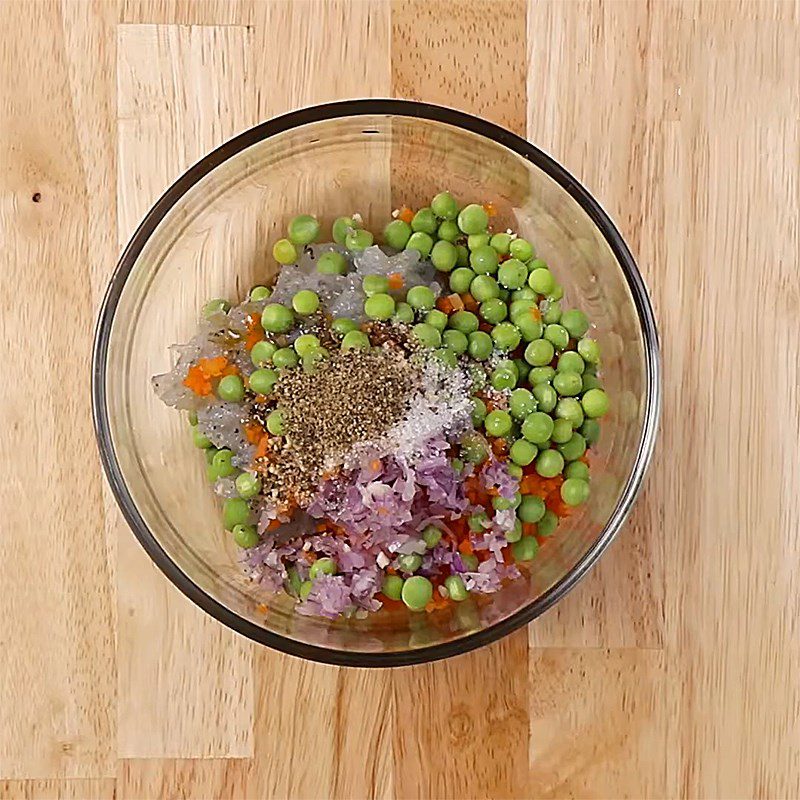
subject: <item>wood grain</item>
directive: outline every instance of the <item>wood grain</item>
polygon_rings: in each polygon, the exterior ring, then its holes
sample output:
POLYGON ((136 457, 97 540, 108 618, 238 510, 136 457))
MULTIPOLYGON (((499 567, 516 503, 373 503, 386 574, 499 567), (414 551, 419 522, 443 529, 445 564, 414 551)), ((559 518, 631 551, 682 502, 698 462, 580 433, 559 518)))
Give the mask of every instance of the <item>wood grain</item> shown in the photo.
POLYGON ((796 2, 440 2, 276 0, 7 0, 0 7, 0 330, 10 376, 0 387, 0 451, 7 469, 0 493, 0 798, 338 798, 575 797, 800 798, 800 583, 798 579, 800 376, 800 5, 796 2), (158 193, 195 159, 250 124, 299 106, 346 97, 393 95, 457 106, 524 133, 576 173, 616 219, 650 287, 662 331, 665 401, 661 440, 645 491, 617 541, 586 580, 544 618, 494 646, 447 662, 379 673, 309 664, 244 642, 195 609, 151 566, 117 512, 102 482, 91 429, 88 382, 92 321, 119 249, 158 193))

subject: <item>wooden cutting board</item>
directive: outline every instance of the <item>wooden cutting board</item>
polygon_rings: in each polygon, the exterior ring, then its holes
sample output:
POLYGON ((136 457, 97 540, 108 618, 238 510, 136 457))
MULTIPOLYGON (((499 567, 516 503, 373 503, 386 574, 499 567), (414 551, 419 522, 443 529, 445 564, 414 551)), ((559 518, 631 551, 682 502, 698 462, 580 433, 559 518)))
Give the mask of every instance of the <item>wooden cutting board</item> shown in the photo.
POLYGON ((3 1, 0 7, 0 323, 5 367, 0 389, 0 464, 0 798, 325 798, 800 797, 799 393, 800 341, 800 6, 795 2, 428 2, 264 0, 3 1), (249 644, 198 611, 151 566, 122 521, 102 478, 90 421, 89 364, 95 312, 121 247, 157 194, 193 161, 237 131, 297 106, 356 96, 398 96, 451 105, 491 119, 529 137, 579 176, 618 222, 649 284, 660 324, 665 368, 665 405, 660 443, 647 486, 632 518, 591 576, 545 617, 492 647, 446 662, 391 671, 355 671, 309 664, 249 644))

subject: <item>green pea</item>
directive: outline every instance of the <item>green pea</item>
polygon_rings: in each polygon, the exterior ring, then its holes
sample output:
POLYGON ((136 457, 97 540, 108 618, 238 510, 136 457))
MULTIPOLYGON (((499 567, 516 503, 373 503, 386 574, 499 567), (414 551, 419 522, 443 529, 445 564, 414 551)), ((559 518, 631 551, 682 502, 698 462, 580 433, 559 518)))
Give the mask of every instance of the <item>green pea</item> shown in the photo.
POLYGON ((302 582, 299 576, 299 574, 296 568, 291 568, 287 570, 287 579, 285 582, 284 587, 287 593, 288 594, 293 597, 299 597, 302 582))
POLYGON ((291 347, 277 349, 273 356, 273 365, 278 368, 294 368, 299 362, 299 358, 297 354, 291 347))
POLYGON ((230 303, 223 299, 212 299, 205 303, 202 309, 202 316, 206 319, 210 319, 216 315, 226 313, 230 308, 230 303))
POLYGON ((496 496, 492 498, 492 505, 495 510, 507 510, 515 507, 516 500, 507 498, 500 496, 496 496))
POLYGON ((522 537, 522 522, 517 518, 514 522, 514 526, 512 530, 505 533, 505 538, 508 543, 512 544, 519 541, 522 537))
POLYGON ((569 340, 569 335, 566 329, 559 324, 548 324, 544 330, 544 338, 553 344, 556 349, 563 350, 568 346, 569 340))
POLYGON ((296 339, 293 344, 294 349, 301 358, 309 354, 320 347, 320 340, 316 335, 310 334, 303 334, 296 339))
POLYGON ((493 348, 492 338, 488 334, 483 331, 476 331, 469 334, 468 352, 471 357, 478 361, 485 361, 491 355, 493 348))
POLYGON ((586 450, 586 442, 583 436, 579 433, 574 433, 568 441, 558 445, 558 449, 561 453, 565 461, 569 462, 576 461, 583 456, 586 450))
POLYGON ((538 404, 538 409, 543 412, 550 413, 555 408, 558 401, 558 396, 554 388, 550 385, 546 383, 538 383, 533 386, 532 392, 538 404))
POLYGON ((477 464, 481 463, 488 457, 489 453, 487 444, 483 438, 479 434, 466 433, 461 440, 461 454, 465 460, 470 463, 477 464))
POLYGON ((558 372, 553 380, 553 386, 559 395, 568 397, 580 395, 582 389, 582 376, 576 372, 558 372))
POLYGON ((437 194, 433 199, 431 203, 431 208, 435 215, 440 218, 446 220, 454 220, 457 218, 459 211, 458 203, 450 192, 444 191, 437 194))
POLYGON ((527 379, 531 369, 529 364, 521 358, 515 358, 513 362, 517 369, 519 383, 524 383, 527 379))
POLYGON ((385 226, 384 231, 384 239, 387 245, 394 249, 399 251, 405 249, 412 232, 411 225, 400 219, 394 219, 385 226))
POLYGON ((567 464, 564 471, 565 478, 576 478, 589 482, 590 472, 587 464, 578 460, 574 460, 567 464))
POLYGON ((581 338, 577 344, 577 349, 584 361, 590 364, 597 364, 600 359, 600 351, 598 343, 594 339, 588 338, 581 338))
POLYGON ((395 310, 392 316, 392 321, 408 324, 412 323, 414 319, 414 312, 408 304, 404 302, 395 303, 395 310))
POLYGON ((457 330, 449 329, 442 332, 442 343, 456 354, 460 355, 467 351, 468 344, 468 340, 465 334, 457 330))
POLYGON ((581 311, 577 309, 572 309, 562 313, 561 319, 561 323, 567 330, 572 338, 577 339, 582 338, 589 328, 589 324, 586 315, 581 311))
POLYGON ((542 317, 543 321, 547 324, 554 324, 559 323, 562 311, 560 302, 553 300, 547 300, 543 302, 542 317))
POLYGON ((193 427, 198 424, 198 419, 197 412, 194 410, 189 411, 188 420, 189 424, 193 427))
POLYGON ((438 348, 434 350, 434 356, 443 363, 452 368, 454 368, 458 365, 457 358, 454 352, 446 348, 438 348))
POLYGON ((434 243, 432 238, 429 234, 419 231, 412 234, 407 243, 405 249, 408 250, 417 250, 420 254, 421 259, 427 258, 431 252, 434 243))
POLYGON ((364 306, 365 314, 372 319, 381 320, 387 320, 391 318, 395 311, 395 302, 391 295, 383 293, 376 293, 366 299, 364 306))
POLYGON ((534 300, 520 299, 514 299, 509 306, 509 315, 512 320, 518 317, 528 316, 535 317, 535 312, 531 315, 531 309, 536 308, 536 304, 534 300))
POLYGON ((340 245, 344 245, 346 237, 351 230, 359 229, 360 225, 351 217, 342 216, 336 219, 333 224, 332 229, 332 236, 335 242, 340 245))
POLYGON ((537 523, 544 515, 546 509, 542 498, 535 495, 524 495, 517 511, 518 516, 524 523, 537 523))
POLYGON ((523 419, 533 412, 537 410, 537 404, 533 394, 527 389, 523 388, 519 388, 512 391, 509 400, 509 408, 512 416, 518 419, 523 419))
POLYGON ((217 393, 222 400, 229 402, 241 402, 244 396, 244 385, 241 377, 237 375, 228 375, 221 378, 217 388, 217 393))
POLYGON ((461 244, 456 244, 458 257, 457 260, 457 266, 461 268, 467 268, 469 261, 469 253, 468 249, 465 245, 461 244))
POLYGON ((440 331, 428 323, 419 323, 412 328, 412 333, 419 343, 425 347, 434 348, 440 347, 442 341, 440 331))
POLYGON ((509 246, 509 252, 511 256, 523 262, 527 262, 533 257, 534 253, 532 245, 526 240, 522 238, 517 238, 512 240, 509 246))
POLYGON ((551 417, 547 414, 540 411, 535 411, 527 416, 523 422, 521 428, 521 432, 524 438, 535 444, 541 444, 547 441, 550 437, 553 431, 554 423, 551 417))
POLYGON ((452 291, 456 293, 461 294, 468 292, 472 281, 476 274, 470 269, 465 267, 459 267, 449 274, 449 286, 452 291))
POLYGON ((408 290, 406 301, 414 309, 427 311, 433 308, 435 304, 435 296, 432 290, 428 287, 423 285, 415 286, 408 290))
POLYGON ((434 525, 429 525, 422 531, 422 538, 428 549, 432 549, 438 544, 442 537, 442 531, 434 525))
POLYGON ((320 226, 317 220, 312 215, 303 214, 295 217, 289 222, 288 229, 289 238, 294 244, 303 245, 307 245, 317 240, 320 230, 320 226))
POLYGON ((270 393, 279 378, 279 374, 275 370, 262 368, 254 371, 250 376, 248 380, 250 389, 257 394, 266 395, 270 393))
POLYGON ((339 335, 343 336, 352 331, 358 330, 358 324, 352 319, 340 317, 333 320, 331 327, 333 331, 339 335))
POLYGON ((195 427, 192 431, 192 437, 194 446, 200 449, 206 449, 211 447, 211 440, 202 433, 195 427))
POLYGON ((507 470, 510 475, 518 480, 521 480, 524 474, 522 468, 517 463, 507 462, 506 465, 507 470))
POLYGON ((219 476, 216 470, 213 466, 213 464, 207 463, 206 468, 206 477, 208 482, 212 484, 215 483, 219 476))
POLYGON ((546 262, 540 258, 537 258, 533 260, 529 260, 528 266, 530 271, 533 271, 537 269, 547 269, 548 267, 546 262))
POLYGON ((487 213, 483 207, 477 204, 469 204, 461 210, 457 217, 459 228, 466 234, 476 234, 485 231, 488 225, 489 218, 487 213))
POLYGON ((362 229, 356 229, 347 234, 344 241, 345 247, 352 252, 361 252, 373 245, 374 239, 372 232, 362 229))
POLYGON ((509 453, 511 458, 514 463, 520 466, 526 466, 532 462, 538 453, 538 447, 524 439, 519 439, 512 444, 509 453))
POLYGON ((472 251, 488 245, 490 238, 489 234, 485 232, 481 232, 467 236, 467 245, 469 250, 472 251))
POLYGON ((310 290, 300 290, 292 297, 292 306, 295 312, 303 316, 307 316, 313 314, 318 309, 320 302, 319 296, 314 292, 310 290))
POLYGON ((354 330, 346 333, 341 342, 341 347, 343 350, 352 349, 369 349, 371 344, 367 334, 359 330, 354 330))
POLYGON ((496 369, 491 373, 490 381, 493 388, 498 391, 502 391, 508 389, 512 389, 517 384, 517 376, 512 370, 506 369, 496 369))
POLYGON ((270 363, 273 356, 278 348, 275 344, 269 341, 263 340, 256 343, 251 350, 250 355, 252 363, 258 368, 270 363))
POLYGON ((398 556, 397 561, 398 570, 408 573, 413 573, 421 566, 422 562, 421 556, 415 553, 416 554, 405 554, 398 556))
POLYGON ((533 386, 543 383, 548 383, 552 381, 555 375, 555 369, 550 366, 531 367, 528 377, 529 383, 533 386))
POLYGON ((497 361, 496 369, 509 370, 514 374, 515 378, 519 378, 519 373, 518 368, 514 360, 509 358, 504 358, 497 361))
POLYGON ((602 385, 600 380, 597 375, 586 370, 582 376, 582 392, 585 393, 592 389, 601 389, 602 385))
POLYGON ((243 472, 235 479, 235 486, 239 496, 245 499, 252 498, 260 492, 261 488, 261 482, 257 475, 247 472, 243 472))
POLYGON ((223 523, 226 530, 232 531, 236 525, 242 525, 246 524, 250 516, 250 509, 246 500, 237 497, 226 499, 223 504, 223 523))
POLYGON ((555 409, 556 416, 567 420, 572 424, 573 428, 578 428, 583 424, 584 418, 584 413, 581 404, 575 398, 568 397, 559 399, 555 409))
POLYGON ((558 524, 558 518, 554 512, 548 509, 537 525, 537 534, 541 537, 550 537, 555 531, 558 524))
POLYGON ((447 326, 448 320, 447 314, 437 309, 428 310, 424 320, 427 324, 431 325, 441 332, 443 332, 447 326))
POLYGON ((460 310, 450 315, 448 323, 450 327, 466 335, 476 332, 479 327, 479 321, 477 317, 474 313, 464 310, 460 310))
POLYGON ((583 395, 581 403, 586 416, 592 419, 604 416, 609 411, 610 403, 607 393, 600 388, 592 388, 583 395))
POLYGON ((455 246, 449 242, 441 240, 436 242, 432 249, 430 257, 432 265, 439 271, 444 272, 449 272, 456 266, 458 254, 455 246))
MULTIPOLYGON (((439 239, 455 245, 456 241, 461 235, 461 233, 456 222, 449 220, 444 220, 439 226, 437 233, 439 239)), ((456 251, 456 260, 457 258, 457 249, 456 251)))
POLYGON ((558 418, 554 423, 553 431, 550 438, 556 443, 561 444, 568 442, 573 437, 573 429, 569 421, 564 419, 558 418))
POLYGON ((378 293, 387 293, 389 290, 389 280, 385 275, 372 274, 364 276, 362 280, 362 288, 366 296, 369 297, 378 293))
POLYGON ((319 347, 306 354, 302 359, 302 365, 303 369, 306 374, 316 374, 321 363, 327 359, 329 354, 326 348, 319 347))
POLYGON ((499 287, 495 279, 489 275, 477 275, 473 280, 470 286, 470 292, 477 302, 482 302, 494 298, 499 298, 499 287))
POLYGON ((500 323, 506 318, 508 309, 505 303, 498 298, 492 298, 483 302, 480 307, 480 313, 484 320, 493 325, 500 323))
POLYGON ((471 514, 468 518, 468 527, 473 532, 481 532, 487 527, 489 522, 488 515, 484 512, 478 512, 480 513, 471 514))
POLYGON ((422 611, 431 599, 433 594, 433 587, 430 581, 424 576, 413 576, 405 580, 402 589, 401 596, 402 600, 409 609, 417 611, 422 611))
POLYGON ((484 421, 484 426, 488 434, 495 437, 501 437, 505 436, 511 431, 512 423, 511 417, 506 411, 500 410, 492 410, 486 417, 484 421))
POLYGON ((466 588, 461 576, 453 573, 445 578, 444 584, 450 598, 456 602, 462 602, 468 598, 469 592, 466 588))
POLYGON ((387 597, 392 600, 400 600, 404 582, 403 578, 397 575, 386 575, 383 581, 381 591, 387 597))
POLYGON ((564 466, 564 460, 562 455, 556 450, 546 449, 541 451, 537 457, 535 464, 536 472, 541 476, 547 478, 551 478, 560 474, 564 466))
POLYGON ((434 234, 437 230, 438 224, 436 216, 430 207, 425 207, 418 210, 412 219, 411 224, 412 231, 417 232, 423 232, 430 235, 434 234))
POLYGON ((273 247, 272 254, 275 261, 282 265, 288 265, 296 263, 298 259, 298 253, 294 244, 288 239, 283 238, 276 241, 273 247))
POLYGON ((516 259, 509 259, 500 265, 498 272, 498 279, 501 284, 509 289, 519 289, 524 285, 528 274, 527 268, 524 263, 516 259))
POLYGON ((299 597, 301 601, 307 600, 313 588, 313 581, 308 580, 301 583, 299 593, 299 597))
POLYGON ((561 354, 559 357, 556 369, 559 372, 573 372, 581 374, 585 371, 585 363, 580 355, 574 351, 569 351, 561 354))
POLYGON ((600 435, 600 423, 595 419, 589 418, 584 421, 579 430, 584 437, 587 443, 591 445, 599 441, 600 435))
POLYGON ((462 472, 465 465, 461 459, 455 458, 451 462, 452 467, 455 472, 460 474, 462 472))
POLYGON ((513 323, 507 322, 502 322, 493 328, 491 336, 497 348, 502 351, 506 352, 514 350, 520 344, 521 336, 519 329, 513 323))
POLYGON ((235 473, 236 469, 232 463, 233 454, 230 449, 224 448, 217 451, 212 459, 211 464, 219 477, 229 477, 235 473))
POLYGON ((285 429, 285 425, 283 415, 280 410, 273 410, 268 416, 266 420, 266 427, 270 434, 277 435, 282 435, 285 429))
POLYGON ((313 562, 309 570, 309 576, 312 581, 319 577, 321 575, 335 575, 338 569, 338 565, 334 559, 327 557, 322 557, 313 562))
POLYGON ((347 274, 348 262, 342 254, 336 251, 329 251, 322 254, 317 261, 316 271, 321 274, 342 275, 347 274))
POLYGON ((251 289, 249 297, 251 302, 259 302, 268 299, 271 295, 271 289, 265 286, 256 286, 251 289))
POLYGON ((564 291, 561 285, 557 284, 553 291, 548 295, 547 300, 552 301, 560 301, 563 297, 564 291))
POLYGON ((490 244, 500 255, 504 255, 508 254, 510 244, 512 240, 512 236, 509 233, 501 232, 493 235, 490 240, 490 244))
POLYGON ((534 559, 537 554, 539 547, 538 543, 535 537, 531 536, 523 536, 521 539, 512 545, 512 553, 516 561, 529 561, 534 559))
POLYGON ((534 306, 537 298, 536 293, 529 287, 526 285, 512 292, 512 300, 526 300, 533 301, 534 306))
POLYGON ((537 293, 543 295, 549 294, 555 286, 555 280, 549 269, 545 268, 536 268, 531 271, 528 277, 528 284, 537 293))
POLYGON ((588 499, 590 492, 590 488, 588 482, 577 478, 568 478, 562 485, 560 491, 561 497, 565 504, 572 506, 578 506, 588 499))
POLYGON ((524 355, 525 360, 533 366, 544 366, 549 364, 553 359, 555 352, 553 345, 549 341, 542 339, 535 339, 528 344, 525 350, 524 355))
POLYGON ((235 543, 240 547, 244 549, 249 549, 258 545, 260 540, 257 531, 253 525, 238 524, 233 527, 232 532, 235 543))
POLYGON ((284 333, 289 331, 293 326, 295 321, 292 310, 281 304, 275 303, 266 305, 262 313, 261 320, 262 326, 266 332, 284 333))
POLYGON ((482 424, 487 414, 487 408, 483 400, 477 396, 472 398, 473 405, 472 418, 473 424, 477 427, 482 424))
POLYGON ((541 321, 536 317, 529 313, 522 313, 512 316, 512 320, 519 330, 523 339, 527 342, 531 342, 540 338, 543 330, 541 321))
POLYGON ((470 255, 470 265, 476 274, 488 274, 495 273, 498 268, 499 258, 496 250, 487 244, 473 249, 470 255))

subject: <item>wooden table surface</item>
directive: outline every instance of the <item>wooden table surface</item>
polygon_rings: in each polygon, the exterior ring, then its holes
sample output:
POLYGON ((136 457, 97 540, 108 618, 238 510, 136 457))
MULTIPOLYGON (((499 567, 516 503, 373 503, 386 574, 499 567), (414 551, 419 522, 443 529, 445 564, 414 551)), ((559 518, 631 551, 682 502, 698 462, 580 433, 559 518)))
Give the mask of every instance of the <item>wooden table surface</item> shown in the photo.
POLYGON ((0 315, 5 372, 0 388, 0 527, 0 798, 550 798, 577 797, 800 798, 799 392, 800 354, 800 6, 792 2, 520 2, 180 0, 2 2, 0 6, 0 315), (142 212, 165 186, 204 152, 248 126, 297 106, 355 96, 400 96, 456 106, 508 126, 545 148, 581 178, 620 224, 651 289, 664 344, 665 404, 660 442, 645 491, 632 518, 591 576, 544 618, 489 648, 445 662, 390 671, 357 671, 305 663, 243 641, 192 606, 148 562, 119 516, 101 474, 90 418, 89 365, 95 312, 119 252, 142 212))

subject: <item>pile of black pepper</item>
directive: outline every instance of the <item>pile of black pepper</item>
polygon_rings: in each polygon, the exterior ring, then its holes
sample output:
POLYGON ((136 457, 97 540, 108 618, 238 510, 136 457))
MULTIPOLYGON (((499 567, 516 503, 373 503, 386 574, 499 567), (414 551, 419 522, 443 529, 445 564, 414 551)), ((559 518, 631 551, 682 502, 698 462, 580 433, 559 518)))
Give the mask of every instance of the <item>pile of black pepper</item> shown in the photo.
POLYGON ((275 387, 274 397, 284 420, 284 434, 270 441, 268 454, 257 461, 264 493, 276 503, 307 504, 316 491, 323 475, 336 467, 355 443, 377 438, 403 418, 418 379, 418 371, 409 363, 408 354, 400 344, 387 337, 382 346, 366 350, 337 350, 312 373, 299 369, 285 372, 275 387))

